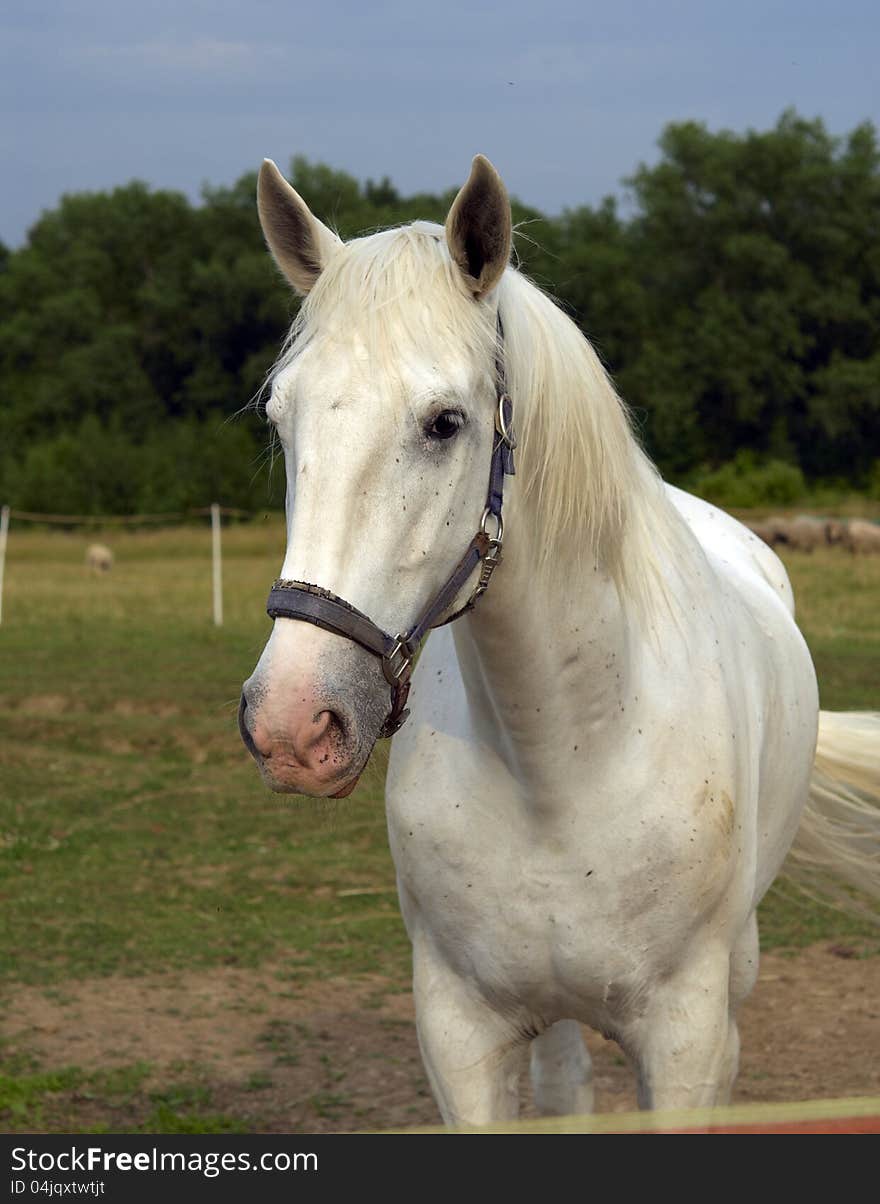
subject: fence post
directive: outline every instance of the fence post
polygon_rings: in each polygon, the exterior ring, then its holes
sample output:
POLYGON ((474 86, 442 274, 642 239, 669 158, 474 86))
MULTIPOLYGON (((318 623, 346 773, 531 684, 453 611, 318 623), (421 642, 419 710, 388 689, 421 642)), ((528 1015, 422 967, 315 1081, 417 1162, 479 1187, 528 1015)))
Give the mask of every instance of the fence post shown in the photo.
POLYGON ((222 578, 220 505, 212 502, 211 509, 212 538, 213 594, 213 608, 214 624, 220 627, 223 623, 222 578))
POLYGON ((10 509, 9 505, 3 505, 0 509, 0 622, 2 622, 2 607, 3 585, 7 539, 10 515, 10 509))

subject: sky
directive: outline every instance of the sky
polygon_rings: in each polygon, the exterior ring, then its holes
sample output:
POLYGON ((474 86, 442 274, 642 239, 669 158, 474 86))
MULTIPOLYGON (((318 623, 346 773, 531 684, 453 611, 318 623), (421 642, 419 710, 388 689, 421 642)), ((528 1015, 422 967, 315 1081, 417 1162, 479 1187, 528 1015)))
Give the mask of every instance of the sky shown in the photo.
POLYGON ((880 18, 878 0, 655 0, 554 0, 481 4, 474 0, 344 0, 149 0, 4 0, 0 10, 0 241, 19 247, 30 225, 65 192, 108 189, 136 178, 198 198, 202 184, 228 185, 269 156, 285 170, 297 153, 366 179, 388 176, 403 193, 444 190, 464 182, 473 154, 483 152, 494 162, 514 196, 551 214, 622 191, 621 181, 640 164, 657 161, 657 138, 668 121, 699 120, 713 130, 768 129, 790 105, 806 118, 821 117, 833 134, 844 134, 866 119, 880 126, 880 77, 876 64, 880 18))

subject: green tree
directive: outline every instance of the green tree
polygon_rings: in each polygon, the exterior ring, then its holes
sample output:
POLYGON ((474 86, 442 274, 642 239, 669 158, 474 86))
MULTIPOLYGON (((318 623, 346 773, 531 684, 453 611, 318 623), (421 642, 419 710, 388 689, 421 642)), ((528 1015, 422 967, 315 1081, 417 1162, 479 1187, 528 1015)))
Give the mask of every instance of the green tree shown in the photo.
MULTIPOLYGON (((737 483, 764 471, 762 490, 801 479, 785 471, 786 463, 812 477, 842 477, 874 489, 880 433, 880 156, 875 128, 864 123, 842 138, 831 137, 823 125, 787 111, 769 132, 714 133, 694 121, 667 126, 661 136, 659 163, 639 167, 630 180, 630 216, 624 217, 613 198, 551 218, 513 199, 517 254, 522 269, 551 292, 591 338, 633 410, 642 437, 667 474, 684 478, 702 464, 705 480, 737 483)), ((0 486, 3 498, 31 508, 175 510, 213 498, 246 506, 280 499, 255 468, 267 436, 254 410, 230 427, 226 421, 258 396, 298 304, 266 252, 256 212, 256 172, 248 172, 229 188, 205 188, 200 203, 135 182, 109 192, 69 195, 36 222, 23 249, 0 252, 0 486), (240 456, 241 470, 224 467, 224 454, 240 456)), ((415 219, 443 222, 455 192, 403 196, 387 178, 361 183, 348 173, 296 156, 289 177, 320 218, 346 238, 415 219)))
POLYGON ((641 167, 630 181, 639 210, 633 224, 635 269, 651 302, 646 324, 651 345, 649 358, 639 357, 623 378, 628 391, 651 413, 651 441, 661 461, 680 466, 675 434, 679 423, 661 411, 671 405, 688 431, 687 457, 722 462, 744 447, 798 461, 813 475, 867 472, 880 432, 870 390, 856 399, 853 390, 869 383, 871 363, 880 348, 877 233, 880 228, 880 162, 874 128, 863 124, 845 139, 831 138, 821 121, 808 122, 787 111, 772 132, 713 135, 696 122, 668 126, 661 139, 662 160, 654 168, 641 167), (651 394, 651 382, 658 371, 663 382, 659 393, 651 394), (844 374, 841 361, 853 362, 844 374))

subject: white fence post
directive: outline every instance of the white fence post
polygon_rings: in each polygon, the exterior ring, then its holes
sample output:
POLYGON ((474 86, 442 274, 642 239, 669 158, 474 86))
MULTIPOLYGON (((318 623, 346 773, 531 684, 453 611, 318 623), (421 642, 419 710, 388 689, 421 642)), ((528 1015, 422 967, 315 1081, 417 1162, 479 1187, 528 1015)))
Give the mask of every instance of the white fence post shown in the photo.
POLYGON ((223 625, 222 578, 220 505, 212 502, 211 509, 212 538, 213 586, 213 608, 214 624, 218 626, 223 625))
POLYGON ((9 505, 3 505, 0 509, 0 622, 2 622, 2 607, 3 585, 7 539, 10 515, 10 509, 9 505))

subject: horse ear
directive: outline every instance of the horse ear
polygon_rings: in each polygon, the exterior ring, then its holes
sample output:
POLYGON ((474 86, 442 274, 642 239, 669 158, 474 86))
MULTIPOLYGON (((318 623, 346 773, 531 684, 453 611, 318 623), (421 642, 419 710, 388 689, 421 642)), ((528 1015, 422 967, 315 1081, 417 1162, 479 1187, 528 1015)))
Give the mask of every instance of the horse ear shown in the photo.
POLYGON ((257 196, 259 218, 267 244, 281 271, 296 291, 303 295, 310 291, 334 249, 341 245, 339 238, 312 214, 300 196, 284 178, 273 161, 265 158, 259 173, 257 196))
POLYGON ((445 223, 446 239, 452 257, 458 266, 470 291, 478 298, 485 296, 497 284, 509 261, 511 247, 512 227, 510 204, 504 184, 492 164, 483 155, 477 155, 473 160, 470 176, 454 200, 445 223))

